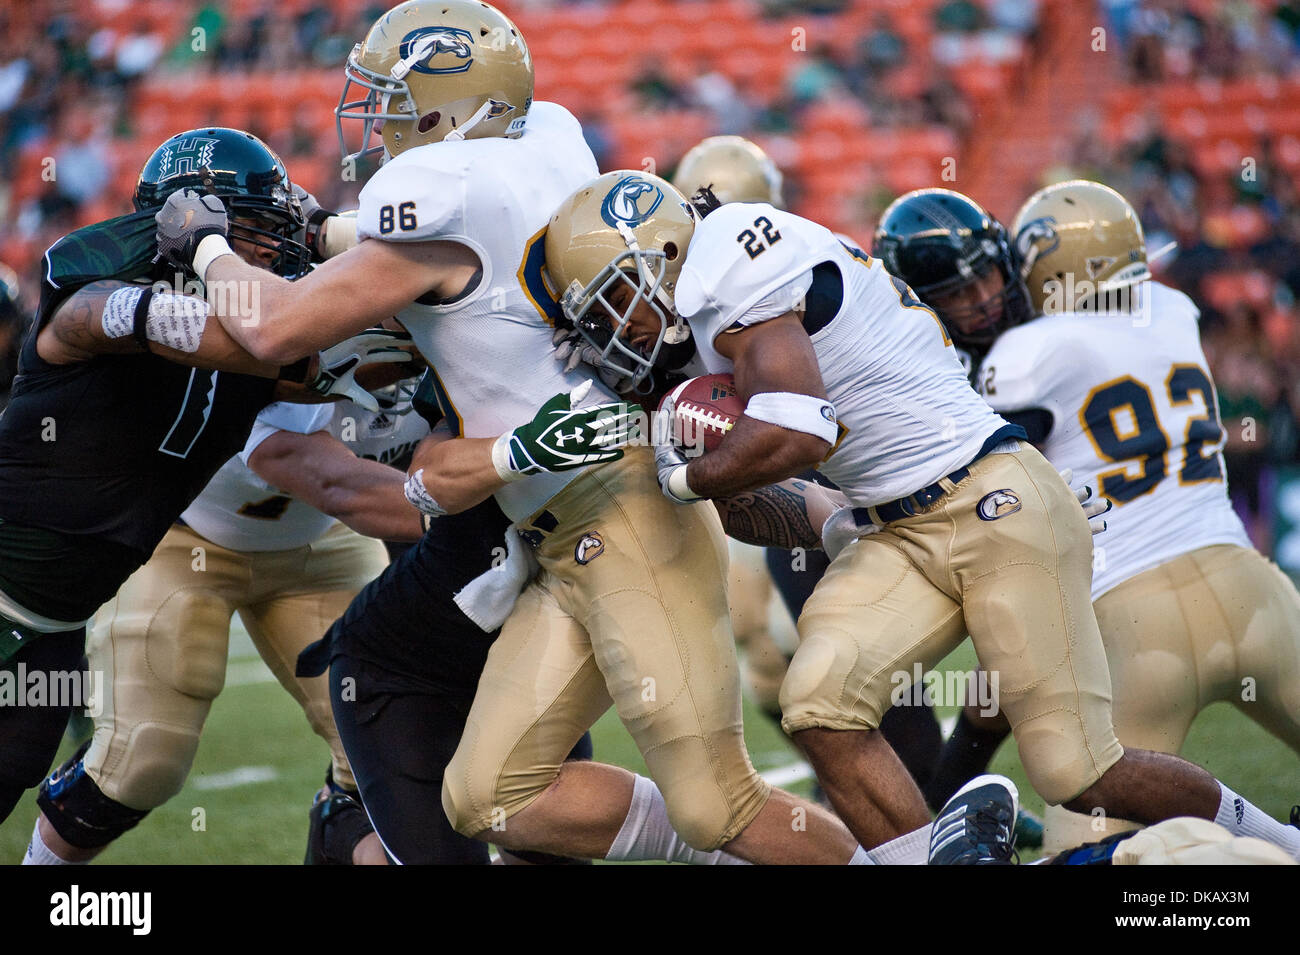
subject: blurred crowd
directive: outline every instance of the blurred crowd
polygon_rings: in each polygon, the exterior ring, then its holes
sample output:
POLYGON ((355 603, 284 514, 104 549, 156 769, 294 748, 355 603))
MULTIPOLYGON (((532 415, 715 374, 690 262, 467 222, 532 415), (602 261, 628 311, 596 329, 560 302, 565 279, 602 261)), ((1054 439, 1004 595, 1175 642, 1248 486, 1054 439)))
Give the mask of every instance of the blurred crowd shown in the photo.
MULTIPOLYGON (((1276 467, 1300 462, 1300 196, 1295 175, 1300 142, 1262 128, 1254 145, 1238 149, 1221 165, 1198 160, 1186 140, 1170 133, 1153 108, 1112 145, 1090 123, 1082 127, 1068 173, 1107 182, 1126 195, 1141 215, 1150 252, 1177 245, 1156 263, 1156 276, 1191 295, 1202 310, 1202 339, 1219 394, 1220 417, 1228 436, 1225 454, 1232 493, 1258 542, 1267 546, 1276 467)), ((1300 73, 1300 0, 1279 2, 1158 0, 1106 0, 1109 27, 1123 44, 1129 82, 1155 96, 1163 83, 1203 84, 1210 89, 1252 79, 1266 84, 1300 73)))
MULTIPOLYGON (((0 257, 16 270, 22 290, 15 309, 0 308, 0 350, 17 338, 12 327, 35 308, 40 250, 82 222, 127 211, 104 201, 106 188, 134 172, 114 168, 115 145, 141 138, 132 94, 145 76, 221 72, 243 75, 309 67, 335 70, 388 3, 248 0, 235 17, 225 3, 168 3, 170 19, 182 7, 184 31, 160 32, 158 17, 129 15, 156 5, 135 0, 49 0, 40 4, 0 0, 0 165, 10 172, 0 184, 0 257), (51 157, 59 174, 23 189, 13 173, 40 177, 33 154, 51 157), (122 15, 97 20, 81 15, 87 2, 122 15), (203 49, 195 49, 194 30, 202 30, 203 49)), ((1234 489, 1255 514, 1268 507, 1269 476, 1275 465, 1300 460, 1296 436, 1300 410, 1300 204, 1294 173, 1300 166, 1300 142, 1263 134, 1248 169, 1207 170, 1153 110, 1118 138, 1100 135, 1102 110, 1079 119, 1079 135, 1067 168, 1050 171, 1100 179, 1124 191, 1142 215, 1152 252, 1174 241, 1178 248, 1160 259, 1160 276, 1193 295, 1203 309, 1204 341, 1219 388, 1234 489)), ((981 100, 978 82, 987 71, 1037 56, 1045 0, 932 0, 920 13, 896 2, 873 5, 857 35, 830 42, 815 36, 771 96, 751 96, 744 78, 703 63, 694 76, 675 75, 647 57, 629 89, 640 111, 690 109, 708 112, 715 132, 798 137, 803 114, 820 104, 850 105, 873 129, 934 124, 952 130, 963 143, 988 108, 1015 109, 1015 97, 981 100)), ((1165 84, 1300 75, 1300 0, 1097 0, 1099 17, 1122 54, 1127 83, 1156 92, 1165 84)), ((295 122, 257 131, 289 161, 334 150, 334 133, 295 122)), ((757 0, 765 17, 834 16, 867 0, 757 0)), ((590 108, 585 115, 593 150, 608 163, 619 134, 590 108)), ((327 205, 346 205, 358 186, 330 179, 319 198, 327 205)), ((516 0, 507 10, 574 6, 576 0, 516 0)), ((799 173, 791 170, 789 196, 799 212, 799 173)), ((11 357, 0 360, 0 393, 13 367, 11 357)), ((876 209, 893 196, 873 196, 876 209)))

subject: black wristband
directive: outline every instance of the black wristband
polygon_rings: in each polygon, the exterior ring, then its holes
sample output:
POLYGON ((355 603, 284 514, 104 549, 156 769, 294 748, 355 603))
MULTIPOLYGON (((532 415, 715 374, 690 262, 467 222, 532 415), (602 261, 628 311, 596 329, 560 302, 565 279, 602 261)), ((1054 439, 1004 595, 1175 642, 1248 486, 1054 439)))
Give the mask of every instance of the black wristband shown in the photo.
POLYGON ((147 320, 149 308, 154 292, 152 286, 144 290, 134 310, 133 317, 132 335, 143 351, 149 351, 147 332, 147 320))
POLYGON ((276 380, 284 380, 300 384, 305 383, 310 367, 310 357, 306 357, 288 365, 282 366, 276 380))

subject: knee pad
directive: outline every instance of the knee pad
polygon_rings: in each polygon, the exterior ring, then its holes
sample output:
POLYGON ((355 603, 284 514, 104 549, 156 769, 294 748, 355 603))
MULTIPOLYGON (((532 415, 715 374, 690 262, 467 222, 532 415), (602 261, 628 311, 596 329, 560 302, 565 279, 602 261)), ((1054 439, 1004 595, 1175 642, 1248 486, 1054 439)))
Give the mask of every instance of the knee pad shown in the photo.
POLYGON ((711 781, 702 785, 694 778, 679 779, 676 783, 665 780, 660 786, 670 824, 681 840, 694 849, 707 852, 720 848, 740 834, 756 817, 768 800, 772 788, 751 768, 747 777, 735 778, 728 791, 724 791, 711 781))
MULTIPOLYGON (((472 797, 463 781, 449 771, 444 773, 442 792, 442 803, 444 812, 452 828, 461 835, 472 838, 485 829, 484 821, 479 813, 474 810, 472 797)), ((505 822, 504 812, 500 812, 501 824, 505 822)))
POLYGON ((83 755, 90 744, 86 744, 69 760, 48 777, 40 786, 37 799, 38 806, 60 837, 71 845, 86 849, 100 848, 135 826, 148 814, 148 810, 135 810, 106 797, 84 769, 83 755))
POLYGON ((121 749, 108 750, 96 745, 85 760, 99 787, 114 799, 150 809, 162 805, 181 791, 192 767, 198 745, 200 728, 160 722, 149 722, 132 726, 121 749))

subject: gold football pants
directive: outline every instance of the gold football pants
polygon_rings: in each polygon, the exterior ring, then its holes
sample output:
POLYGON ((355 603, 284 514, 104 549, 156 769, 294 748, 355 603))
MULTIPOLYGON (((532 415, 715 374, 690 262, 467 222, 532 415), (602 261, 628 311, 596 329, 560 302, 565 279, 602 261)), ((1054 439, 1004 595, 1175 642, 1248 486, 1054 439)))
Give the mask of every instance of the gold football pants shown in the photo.
POLYGON ((191 768, 201 731, 212 703, 225 684, 231 615, 237 611, 264 661, 305 712, 313 730, 330 744, 335 782, 348 788, 355 785, 333 722, 326 678, 299 679, 293 675, 298 652, 323 634, 363 586, 382 571, 388 562, 384 545, 338 524, 313 544, 291 550, 245 553, 226 550, 180 524, 170 529, 151 557, 96 614, 87 642, 89 667, 103 672, 107 694, 84 764, 106 796, 134 809, 154 809, 179 792, 191 768))
POLYGON ((1111 726, 1109 675, 1090 595, 1092 542, 1087 521, 1068 486, 1036 450, 1023 442, 1018 452, 990 454, 971 465, 961 484, 940 480, 949 493, 920 514, 890 523, 845 547, 818 584, 799 621, 800 645, 781 691, 784 728, 790 733, 813 727, 876 730, 897 686, 910 684, 915 661, 931 669, 970 633, 982 668, 999 674, 999 706, 1010 721, 1029 780, 1048 802, 1068 802, 1093 784, 1123 753, 1111 726), (997 492, 1002 507, 979 507, 997 492), (1018 508, 1004 502, 1006 491, 1015 496, 1018 508))
MULTIPOLYGON (((1180 752, 1194 718, 1211 702, 1226 701, 1300 754, 1300 592, 1277 567, 1254 550, 1231 545, 1216 545, 1191 551, 1126 580, 1100 597, 1094 605, 1110 667, 1115 732, 1124 746, 1175 754, 1180 752)), ((1046 817, 1045 851, 1058 851, 1132 827, 1131 823, 1081 815, 1054 807, 1046 817)))
POLYGON ((566 753, 613 702, 664 796, 672 826, 690 846, 708 850, 730 841, 753 820, 770 792, 753 768, 743 742, 740 682, 726 600, 727 557, 720 524, 711 504, 674 505, 660 492, 649 448, 630 448, 621 460, 585 471, 528 522, 544 536, 536 552, 543 572, 523 593, 490 652, 460 744, 444 775, 443 804, 452 825, 467 836, 508 825, 507 818, 531 804, 556 778, 566 753))

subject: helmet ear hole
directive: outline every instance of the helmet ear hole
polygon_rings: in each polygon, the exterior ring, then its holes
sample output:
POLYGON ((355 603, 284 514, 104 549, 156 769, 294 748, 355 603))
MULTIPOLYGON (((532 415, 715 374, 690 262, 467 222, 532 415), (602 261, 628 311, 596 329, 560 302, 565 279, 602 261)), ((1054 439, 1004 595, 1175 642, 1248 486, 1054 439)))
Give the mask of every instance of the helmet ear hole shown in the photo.
POLYGON ((421 117, 417 124, 418 132, 422 134, 427 133, 438 125, 441 118, 440 111, 433 111, 421 117))
POLYGON ((678 257, 679 249, 676 243, 669 241, 664 244, 663 249, 665 256, 668 261, 674 261, 678 257))

